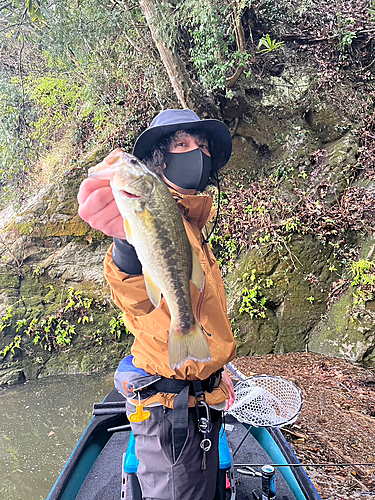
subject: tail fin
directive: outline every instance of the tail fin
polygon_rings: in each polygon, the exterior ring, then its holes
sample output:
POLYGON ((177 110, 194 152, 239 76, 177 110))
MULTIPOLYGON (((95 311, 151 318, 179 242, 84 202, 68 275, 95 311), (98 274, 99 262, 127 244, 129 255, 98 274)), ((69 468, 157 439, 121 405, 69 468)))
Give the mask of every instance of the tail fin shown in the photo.
POLYGON ((171 327, 169 341, 169 360, 171 368, 173 369, 181 367, 186 360, 191 360, 203 362, 207 362, 212 360, 212 356, 206 339, 201 327, 196 321, 189 333, 185 334, 177 333, 172 322, 171 327))

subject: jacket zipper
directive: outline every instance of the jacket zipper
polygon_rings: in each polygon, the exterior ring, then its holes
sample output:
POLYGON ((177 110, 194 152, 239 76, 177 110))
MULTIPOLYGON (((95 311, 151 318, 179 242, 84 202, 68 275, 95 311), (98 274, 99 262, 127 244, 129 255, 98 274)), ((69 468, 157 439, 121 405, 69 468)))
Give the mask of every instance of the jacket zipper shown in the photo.
POLYGON ((199 324, 201 325, 200 317, 201 313, 201 310, 204 298, 206 287, 206 279, 204 285, 202 292, 201 290, 197 305, 197 309, 196 318, 199 324))
MULTIPOLYGON (((203 289, 200 293, 197 305, 196 314, 196 318, 199 324, 202 326, 200 321, 201 311, 205 295, 206 290, 207 280, 206 273, 205 275, 205 279, 203 289)), ((204 254, 205 258, 207 258, 206 254, 205 256, 205 250, 203 245, 202 251, 204 254)))

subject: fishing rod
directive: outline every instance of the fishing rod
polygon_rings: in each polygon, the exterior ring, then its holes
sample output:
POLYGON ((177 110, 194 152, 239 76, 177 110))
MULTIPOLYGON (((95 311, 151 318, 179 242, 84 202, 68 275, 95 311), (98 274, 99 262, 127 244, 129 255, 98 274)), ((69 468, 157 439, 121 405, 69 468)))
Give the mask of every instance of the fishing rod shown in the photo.
MULTIPOLYGON (((287 467, 333 467, 337 466, 341 467, 360 466, 368 466, 375 467, 375 462, 359 463, 349 463, 345 462, 343 463, 306 463, 300 464, 302 463, 273 464, 269 464, 276 468, 287 467)), ((264 464, 234 464, 233 467, 239 468, 254 467, 263 467, 264 464)))

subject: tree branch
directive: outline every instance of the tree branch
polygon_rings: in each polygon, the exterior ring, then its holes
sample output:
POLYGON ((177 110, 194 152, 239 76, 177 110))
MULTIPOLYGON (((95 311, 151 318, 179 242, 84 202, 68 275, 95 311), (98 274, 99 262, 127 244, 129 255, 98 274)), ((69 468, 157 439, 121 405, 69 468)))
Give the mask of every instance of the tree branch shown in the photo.
POLYGON ((128 43, 138 52, 144 55, 148 55, 148 52, 142 48, 137 45, 125 32, 123 34, 128 43))
POLYGON ((177 55, 164 41, 160 31, 160 24, 157 13, 157 2, 154 0, 139 0, 139 4, 145 17, 153 39, 160 55, 161 60, 166 70, 172 85, 173 89, 182 108, 189 108, 197 111, 199 107, 199 98, 195 94, 194 87, 190 79, 182 62, 177 55))
POLYGON ((21 260, 19 260, 9 245, 5 243, 4 239, 1 236, 0 240, 0 244, 4 247, 6 252, 8 252, 13 259, 16 263, 19 270, 22 267, 23 263, 23 259, 21 260))
MULTIPOLYGON (((238 49, 241 54, 245 53, 246 49, 245 33, 242 24, 241 15, 237 14, 236 6, 235 5, 233 15, 232 13, 235 26, 234 30, 235 34, 236 41, 238 49)), ((244 70, 244 65, 239 65, 236 70, 234 74, 230 77, 226 79, 226 88, 232 88, 240 77, 244 70)))
POLYGON ((0 29, 0 33, 8 30, 14 27, 18 27, 19 25, 19 23, 17 23, 9 25, 2 29, 0 29))

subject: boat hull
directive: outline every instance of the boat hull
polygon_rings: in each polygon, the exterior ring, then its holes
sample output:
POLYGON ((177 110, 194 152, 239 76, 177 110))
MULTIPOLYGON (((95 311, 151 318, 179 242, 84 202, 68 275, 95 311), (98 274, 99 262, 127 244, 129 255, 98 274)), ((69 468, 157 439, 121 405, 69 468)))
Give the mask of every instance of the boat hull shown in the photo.
MULTIPOLYGON (((116 500, 121 498, 122 480, 122 459, 127 447, 130 435, 130 426, 125 413, 123 397, 115 390, 108 394, 103 403, 96 406, 95 415, 90 422, 46 500, 116 500), (116 430, 119 426, 123 430, 116 430)), ((232 417, 226 417, 225 424, 226 434, 231 451, 235 453, 232 463, 254 465, 254 470, 260 471, 260 464, 294 464, 297 466, 277 467, 276 472, 277 496, 284 499, 295 500, 316 500, 320 498, 279 429, 275 428, 252 428, 239 423, 232 417)), ((253 499, 261 492, 261 478, 240 474, 235 466, 229 471, 221 471, 218 482, 221 486, 217 500, 233 499, 242 500, 253 499), (225 474, 233 479, 232 489, 225 490, 225 474)), ((132 476, 126 486, 126 500, 138 500, 136 476, 132 476)))

